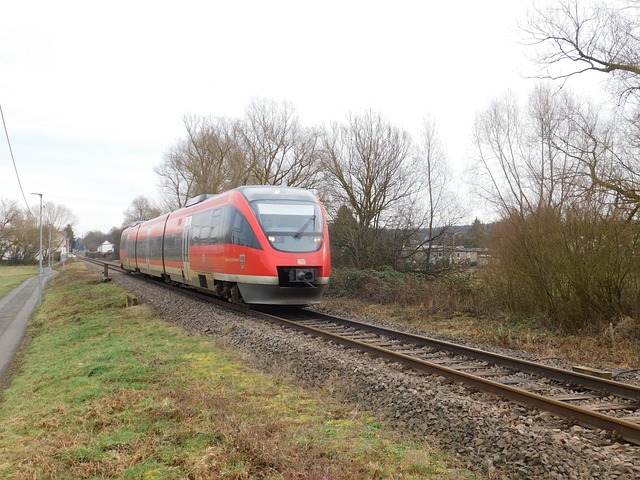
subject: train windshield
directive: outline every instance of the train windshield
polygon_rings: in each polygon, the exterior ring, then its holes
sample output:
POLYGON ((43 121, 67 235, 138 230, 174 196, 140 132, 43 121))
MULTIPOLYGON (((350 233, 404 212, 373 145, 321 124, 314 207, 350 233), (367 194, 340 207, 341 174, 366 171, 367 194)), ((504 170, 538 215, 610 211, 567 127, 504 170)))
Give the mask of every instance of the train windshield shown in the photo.
POLYGON ((273 247, 278 250, 288 252, 310 252, 318 250, 322 246, 323 234, 323 219, 319 205, 315 203, 289 200, 270 201, 266 200, 252 201, 252 206, 267 238, 273 247))

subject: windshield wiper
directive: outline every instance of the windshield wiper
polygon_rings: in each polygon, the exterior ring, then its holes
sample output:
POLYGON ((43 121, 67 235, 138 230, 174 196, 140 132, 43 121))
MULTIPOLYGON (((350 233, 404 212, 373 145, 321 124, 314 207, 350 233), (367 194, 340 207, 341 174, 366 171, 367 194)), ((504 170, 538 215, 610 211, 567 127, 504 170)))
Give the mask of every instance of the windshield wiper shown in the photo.
POLYGON ((299 239, 304 231, 311 223, 311 222, 315 220, 316 216, 317 215, 313 214, 300 229, 297 233, 292 236, 296 239, 299 239))

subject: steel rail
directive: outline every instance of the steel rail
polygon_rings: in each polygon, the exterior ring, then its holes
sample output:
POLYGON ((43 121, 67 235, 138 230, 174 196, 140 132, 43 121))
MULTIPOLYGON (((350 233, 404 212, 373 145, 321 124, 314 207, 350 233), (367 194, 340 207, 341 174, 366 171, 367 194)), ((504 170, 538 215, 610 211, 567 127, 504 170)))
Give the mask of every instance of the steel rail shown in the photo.
MULTIPOLYGON (((291 328, 395 362, 403 364, 417 370, 439 375, 476 388, 482 391, 502 396, 526 406, 532 406, 572 420, 586 427, 602 429, 615 432, 623 439, 631 443, 640 445, 640 425, 559 401, 484 378, 476 376, 444 366, 363 342, 346 337, 263 312, 259 312, 259 316, 277 324, 291 328)), ((348 321, 354 324, 359 323, 348 321)))
POLYGON ((431 348, 448 351, 463 356, 467 356, 499 365, 542 376, 562 382, 566 382, 581 386, 591 390, 603 390, 621 397, 636 400, 640 400, 640 387, 610 380, 604 379, 562 369, 504 355, 485 351, 470 347, 381 327, 363 322, 354 321, 340 317, 309 311, 313 315, 324 320, 337 322, 360 329, 364 328, 368 331, 396 339, 431 348))

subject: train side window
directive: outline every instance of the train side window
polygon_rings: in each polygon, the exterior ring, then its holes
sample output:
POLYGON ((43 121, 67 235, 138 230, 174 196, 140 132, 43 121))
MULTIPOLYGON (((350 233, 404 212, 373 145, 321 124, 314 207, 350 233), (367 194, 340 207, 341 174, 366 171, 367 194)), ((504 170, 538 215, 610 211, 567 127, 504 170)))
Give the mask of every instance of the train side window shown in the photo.
POLYGON ((218 244, 223 243, 221 238, 222 222, 222 209, 219 208, 213 211, 211 222, 210 239, 210 244, 218 244))
POLYGON ((170 234, 165 234, 163 244, 163 257, 166 261, 171 259, 171 253, 173 249, 174 235, 170 234))
POLYGON ((198 245, 204 245, 209 242, 211 218, 212 210, 206 211, 193 215, 191 229, 191 245, 195 246, 198 245))
POLYGON ((231 236, 232 224, 235 217, 236 209, 229 205, 225 205, 221 210, 221 214, 220 229, 218 239, 219 243, 223 244, 227 244, 231 243, 231 236))
POLYGON ((127 234, 126 249, 128 258, 135 258, 135 239, 131 239, 131 242, 129 237, 134 235, 132 234, 127 234))
POLYGON ((191 228, 191 244, 192 246, 196 246, 200 244, 200 226, 198 225, 192 225, 191 228))
POLYGON ((143 258, 147 260, 150 258, 150 228, 148 228, 146 234, 146 235, 143 241, 143 248, 144 256, 143 258))
POLYGON ((242 213, 236 210, 232 224, 231 239, 231 243, 252 248, 261 249, 260 245, 254 232, 249 223, 242 213))
POLYGON ((182 233, 167 234, 165 237, 164 248, 165 260, 176 261, 182 261, 182 233))
POLYGON ((200 229, 200 244, 210 244, 211 231, 212 211, 210 210, 200 214, 200 223, 199 221, 200 229))
POLYGON ((151 237, 150 242, 150 259, 162 260, 162 236, 154 236, 156 237, 151 237))

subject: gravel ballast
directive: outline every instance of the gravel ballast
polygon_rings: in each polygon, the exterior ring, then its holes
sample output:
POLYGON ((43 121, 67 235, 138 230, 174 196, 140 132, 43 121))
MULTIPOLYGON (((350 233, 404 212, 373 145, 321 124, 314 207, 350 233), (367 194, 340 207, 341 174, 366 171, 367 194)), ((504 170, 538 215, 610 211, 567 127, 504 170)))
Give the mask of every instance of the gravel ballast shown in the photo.
POLYGON ((576 425, 571 425, 547 413, 520 406, 491 395, 480 393, 437 376, 412 371, 405 367, 270 324, 247 315, 227 311, 217 306, 194 300, 125 275, 113 274, 114 280, 156 310, 163 320, 179 324, 192 331, 220 338, 224 343, 241 351, 258 367, 280 374, 285 373, 305 386, 330 392, 335 397, 375 413, 391 427, 413 435, 444 453, 457 457, 469 469, 482 473, 488 478, 531 479, 640 479, 640 447, 616 442, 607 432, 591 431, 576 425))

